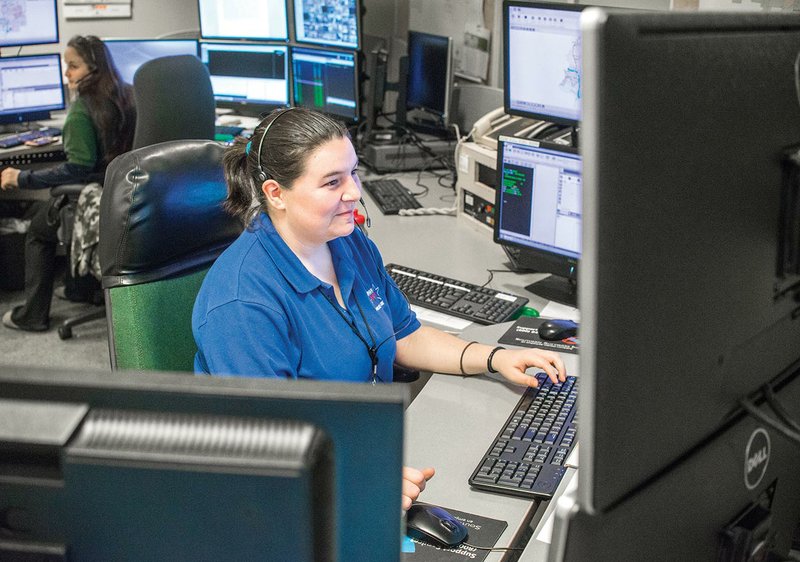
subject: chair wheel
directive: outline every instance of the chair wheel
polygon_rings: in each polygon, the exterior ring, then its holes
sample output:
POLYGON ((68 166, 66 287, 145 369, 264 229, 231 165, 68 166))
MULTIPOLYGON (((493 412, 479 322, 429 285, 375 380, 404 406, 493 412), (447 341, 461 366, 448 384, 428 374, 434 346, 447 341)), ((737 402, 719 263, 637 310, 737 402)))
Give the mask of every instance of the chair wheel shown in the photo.
POLYGON ((72 335, 72 331, 71 327, 65 326, 67 327, 63 326, 58 328, 58 334, 61 340, 71 339, 72 335))

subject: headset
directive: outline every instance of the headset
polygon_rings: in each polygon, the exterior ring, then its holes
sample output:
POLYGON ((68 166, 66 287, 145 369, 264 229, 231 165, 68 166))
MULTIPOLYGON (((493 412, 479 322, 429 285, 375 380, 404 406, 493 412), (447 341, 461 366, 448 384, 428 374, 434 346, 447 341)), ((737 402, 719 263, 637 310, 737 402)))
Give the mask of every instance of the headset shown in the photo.
POLYGON ((270 178, 263 169, 261 163, 261 153, 263 144, 270 128, 279 118, 293 109, 291 106, 275 116, 265 127, 260 139, 257 152, 257 166, 258 170, 257 177, 258 181, 262 183, 268 180, 270 178))

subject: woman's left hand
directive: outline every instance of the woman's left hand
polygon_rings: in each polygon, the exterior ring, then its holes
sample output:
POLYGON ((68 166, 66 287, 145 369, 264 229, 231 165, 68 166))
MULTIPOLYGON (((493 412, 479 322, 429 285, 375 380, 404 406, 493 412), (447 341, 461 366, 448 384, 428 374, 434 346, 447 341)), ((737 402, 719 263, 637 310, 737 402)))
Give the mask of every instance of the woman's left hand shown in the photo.
POLYGON ((18 177, 20 173, 20 170, 12 167, 8 167, 4 169, 0 175, 0 189, 5 190, 16 188, 18 185, 18 177))
POLYGON ((513 383, 525 386, 538 386, 537 378, 526 373, 527 368, 537 367, 543 370, 554 383, 566 381, 566 368, 559 354, 554 352, 536 349, 503 349, 495 352, 492 358, 492 367, 506 379, 513 383))

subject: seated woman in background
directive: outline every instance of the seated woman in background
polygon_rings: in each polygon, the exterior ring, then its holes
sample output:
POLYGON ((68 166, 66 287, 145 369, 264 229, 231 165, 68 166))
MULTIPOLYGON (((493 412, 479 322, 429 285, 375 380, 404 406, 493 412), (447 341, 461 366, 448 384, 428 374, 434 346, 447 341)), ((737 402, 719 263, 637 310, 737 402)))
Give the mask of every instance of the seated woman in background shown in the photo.
MULTIPOLYGON (((104 43, 96 36, 76 36, 69 40, 64 53, 68 86, 73 97, 63 128, 63 140, 66 162, 38 170, 22 170, 10 167, 5 168, 0 175, 0 189, 45 189, 65 184, 76 183, 102 182, 107 164, 117 156, 131 149, 135 125, 135 110, 131 86, 123 82, 104 43)), ((48 202, 36 202, 31 211, 32 217, 25 244, 25 303, 3 314, 2 322, 6 327, 29 331, 46 331, 49 327, 49 315, 54 282, 58 223, 54 218, 48 202)), ((87 296, 66 294, 69 299, 86 300, 87 296)))
MULTIPOLYGON (((349 135, 342 124, 318 112, 297 108, 273 112, 260 123, 250 141, 239 137, 223 159, 228 190, 227 208, 248 227, 212 266, 198 295, 193 312, 193 332, 198 348, 194 366, 197 373, 365 382, 391 382, 394 362, 406 368, 464 375, 497 372, 513 383, 536 386, 536 378, 525 373, 530 366, 544 370, 554 382, 567 376, 564 365, 557 353, 533 349, 509 350, 465 341, 435 328, 422 326, 397 286, 386 273, 377 247, 355 226, 353 213, 362 195, 357 171, 358 160, 349 135)), ((421 471, 405 468, 403 506, 407 509, 433 474, 431 467, 421 471)))

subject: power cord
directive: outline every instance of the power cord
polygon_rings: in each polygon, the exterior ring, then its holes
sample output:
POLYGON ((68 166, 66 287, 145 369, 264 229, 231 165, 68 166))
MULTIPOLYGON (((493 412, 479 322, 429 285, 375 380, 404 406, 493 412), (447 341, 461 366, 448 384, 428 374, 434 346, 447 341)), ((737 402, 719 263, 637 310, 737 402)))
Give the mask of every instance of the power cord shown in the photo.
POLYGON ((767 384, 762 389, 766 401, 781 420, 775 419, 764 412, 755 405, 750 399, 746 398, 740 399, 739 403, 744 410, 752 416, 762 422, 768 425, 795 444, 800 446, 800 433, 797 422, 790 417, 785 409, 778 401, 767 384))

